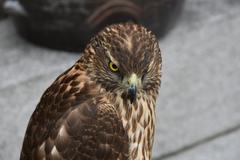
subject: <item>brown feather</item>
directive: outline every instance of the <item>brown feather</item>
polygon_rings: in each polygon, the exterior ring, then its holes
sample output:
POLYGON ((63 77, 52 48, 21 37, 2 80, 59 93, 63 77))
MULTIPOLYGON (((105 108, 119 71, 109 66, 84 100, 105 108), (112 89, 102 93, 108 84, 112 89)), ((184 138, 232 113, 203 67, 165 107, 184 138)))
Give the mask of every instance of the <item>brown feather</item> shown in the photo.
POLYGON ((44 93, 32 116, 28 125, 24 140, 20 160, 38 160, 77 159, 108 160, 147 159, 151 159, 151 153, 153 141, 155 121, 155 110, 156 98, 160 84, 161 70, 161 57, 159 48, 155 36, 144 27, 130 23, 125 24, 113 25, 106 28, 95 37, 91 41, 84 51, 84 55, 69 69, 59 76, 48 89, 44 93), (136 102, 131 104, 122 80, 133 72, 142 77, 141 87, 138 88, 136 102), (109 59, 117 63, 120 71, 119 73, 113 73, 109 70, 108 65, 109 59))

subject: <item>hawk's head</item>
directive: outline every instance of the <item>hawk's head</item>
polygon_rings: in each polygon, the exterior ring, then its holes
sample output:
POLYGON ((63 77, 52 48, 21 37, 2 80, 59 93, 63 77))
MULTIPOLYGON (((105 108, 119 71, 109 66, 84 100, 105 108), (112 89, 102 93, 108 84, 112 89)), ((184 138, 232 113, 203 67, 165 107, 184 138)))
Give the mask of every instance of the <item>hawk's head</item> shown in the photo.
POLYGON ((90 74, 93 79, 108 91, 121 94, 123 98, 128 98, 131 102, 135 101, 135 100, 139 93, 144 92, 142 93, 155 95, 158 93, 158 89, 160 85, 161 67, 161 58, 160 51, 156 37, 152 34, 153 33, 142 26, 130 23, 123 24, 113 25, 106 28, 93 38, 87 48, 87 51, 91 54, 86 54, 88 61, 88 65, 90 74))

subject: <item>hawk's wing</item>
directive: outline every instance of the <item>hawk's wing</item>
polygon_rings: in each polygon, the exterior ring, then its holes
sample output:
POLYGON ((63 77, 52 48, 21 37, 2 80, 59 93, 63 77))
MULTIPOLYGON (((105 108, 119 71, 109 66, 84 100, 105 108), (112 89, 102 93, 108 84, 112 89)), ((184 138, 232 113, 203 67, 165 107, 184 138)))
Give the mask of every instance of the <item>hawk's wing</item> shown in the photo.
POLYGON ((104 104, 96 105, 92 101, 88 101, 82 104, 71 111, 70 110, 63 120, 60 119, 61 122, 56 122, 57 127, 53 126, 50 132, 45 130, 40 129, 35 132, 49 132, 49 135, 46 136, 43 141, 39 143, 39 137, 34 135, 39 135, 41 133, 32 133, 35 134, 31 136, 26 135, 21 157, 22 160, 29 159, 43 160, 44 159, 74 159, 83 160, 88 159, 101 160, 105 159, 108 160, 123 159, 127 159, 128 155, 128 138, 123 128, 122 123, 117 114, 114 107, 108 104, 104 104), (32 142, 32 145, 28 144, 32 142))
POLYGON ((117 159, 122 160, 128 159, 128 153, 129 147, 127 134, 124 129, 120 118, 115 109, 111 104, 105 103, 103 99, 95 97, 89 93, 92 87, 85 84, 79 89, 80 82, 75 81, 75 75, 69 76, 68 74, 68 79, 59 77, 45 93, 42 98, 41 101, 34 112, 29 123, 24 140, 20 160, 50 160, 71 159, 83 160, 87 159, 100 160, 100 159, 113 160, 117 159))

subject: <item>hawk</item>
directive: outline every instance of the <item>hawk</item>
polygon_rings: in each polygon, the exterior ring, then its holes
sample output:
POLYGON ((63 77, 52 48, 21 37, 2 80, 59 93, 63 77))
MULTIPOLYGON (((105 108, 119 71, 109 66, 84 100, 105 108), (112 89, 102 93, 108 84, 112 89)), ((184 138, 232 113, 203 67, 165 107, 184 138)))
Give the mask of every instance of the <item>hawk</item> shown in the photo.
POLYGON ((53 83, 45 92, 30 119, 26 132, 20 158, 22 160, 97 160, 130 160, 143 159, 150 160, 153 143, 155 126, 155 110, 156 100, 160 84, 162 61, 158 42, 154 34, 143 26, 131 23, 125 23, 123 24, 115 24, 107 27, 95 36, 91 40, 83 52, 82 56, 76 63, 57 78, 53 83))

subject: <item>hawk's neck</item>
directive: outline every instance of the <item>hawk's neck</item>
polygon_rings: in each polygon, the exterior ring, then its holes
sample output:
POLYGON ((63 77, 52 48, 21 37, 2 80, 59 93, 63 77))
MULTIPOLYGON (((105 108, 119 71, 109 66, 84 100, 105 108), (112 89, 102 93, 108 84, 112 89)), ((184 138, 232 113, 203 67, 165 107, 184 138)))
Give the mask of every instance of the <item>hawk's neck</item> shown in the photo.
POLYGON ((129 151, 130 153, 130 159, 143 159, 150 160, 151 158, 151 153, 152 149, 153 141, 155 126, 155 106, 156 102, 155 98, 151 97, 148 95, 141 93, 140 93, 138 97, 136 102, 132 104, 128 101, 130 100, 125 101, 122 99, 120 95, 114 96, 115 97, 111 99, 115 102, 113 102, 116 106, 119 114, 122 119, 122 122, 125 129, 128 134, 130 145, 129 151))

